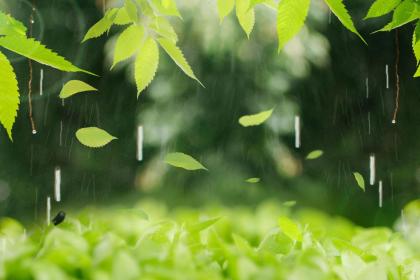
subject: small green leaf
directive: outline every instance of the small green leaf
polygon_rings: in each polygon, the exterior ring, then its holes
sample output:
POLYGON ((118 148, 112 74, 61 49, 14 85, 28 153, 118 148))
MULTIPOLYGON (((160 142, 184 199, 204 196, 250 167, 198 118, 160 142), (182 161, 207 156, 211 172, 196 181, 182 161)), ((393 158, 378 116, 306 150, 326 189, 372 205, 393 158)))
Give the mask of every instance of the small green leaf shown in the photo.
POLYGON ((92 91, 97 91, 97 89, 82 81, 78 80, 71 80, 64 85, 60 93, 59 97, 63 99, 67 98, 75 94, 83 92, 92 91))
POLYGON ((27 30, 23 23, 17 20, 11 16, 0 11, 0 35, 17 35, 26 36, 26 32, 27 30))
POLYGON ((283 203, 283 206, 287 207, 291 207, 295 206, 297 202, 295 201, 287 201, 283 203))
POLYGON ((322 156, 324 152, 321 150, 315 150, 311 152, 306 156, 306 159, 311 160, 316 159, 322 156))
POLYGON ((260 178, 254 177, 253 178, 249 178, 244 181, 248 183, 254 183, 252 184, 258 183, 260 182, 260 178))
POLYGON ((159 61, 159 50, 156 42, 150 37, 140 48, 135 63, 135 79, 137 87, 137 96, 141 95, 140 94, 151 82, 153 80, 158 67, 159 61))
POLYGON ((203 165, 192 157, 186 154, 177 152, 178 153, 171 153, 167 154, 165 158, 165 162, 170 165, 188 170, 201 170, 199 169, 208 170, 203 165))
POLYGON ((115 8, 114 8, 107 11, 102 19, 101 19, 90 28, 84 37, 85 38, 81 41, 84 42, 90 39, 99 37, 108 31, 111 27, 114 21, 115 16, 116 16, 119 9, 115 8))
POLYGON ((12 134, 12 129, 15 122, 20 101, 19 100, 19 94, 18 83, 12 65, 4 54, 0 51, 0 117, 0 122, 6 130, 11 141, 13 141, 12 134))
POLYGON ((204 87, 204 86, 201 82, 195 75, 193 71, 185 58, 182 52, 171 40, 165 38, 161 38, 157 40, 161 46, 165 51, 172 59, 181 69, 186 75, 195 80, 201 85, 204 87))
POLYGON ((366 44, 367 44, 363 37, 361 36, 355 27, 353 22, 343 2, 343 0, 324 0, 331 10, 337 17, 344 26, 350 31, 354 33, 366 44))
POLYGON ((236 0, 236 14, 240 25, 247 35, 248 39, 253 29, 255 22, 255 12, 253 8, 250 9, 250 4, 249 0, 236 0))
POLYGON ((224 18, 230 14, 234 8, 235 0, 217 0, 217 7, 220 20, 220 22, 222 22, 224 18))
POLYGON ((405 0, 399 5, 398 5, 393 14, 393 17, 391 21, 385 26, 381 29, 375 32, 382 31, 390 31, 401 26, 414 20, 419 18, 420 14, 420 13, 418 9, 418 5, 412 0, 405 0))
POLYGON ((126 28, 119 36, 116 42, 114 53, 114 57, 113 64, 111 69, 118 63, 132 56, 138 49, 141 45, 145 34, 143 26, 134 25, 134 24, 126 28))
POLYGON ((387 14, 396 8, 401 1, 402 0, 376 0, 372 5, 369 10, 365 18, 366 19, 370 18, 379 17, 387 14))
POLYGON ((243 116, 239 119, 239 123, 244 127, 253 126, 257 126, 263 123, 268 119, 270 118, 274 109, 274 108, 269 110, 261 112, 257 114, 251 115, 247 115, 243 116))
POLYGON ((94 75, 93 73, 86 71, 75 66, 73 64, 46 47, 39 42, 31 38, 27 38, 23 36, 5 36, 0 38, 0 46, 10 50, 16 53, 38 62, 66 72, 82 72, 94 75))
POLYGON ((302 233, 298 226, 295 222, 288 218, 284 216, 279 218, 279 226, 283 233, 291 239, 297 241, 302 241, 302 233))
POLYGON ((297 34, 298 34, 303 26, 308 13, 310 4, 310 0, 282 0, 279 4, 278 8, 277 23, 277 28, 279 43, 279 52, 285 45, 285 44, 297 34))
POLYGON ((111 135, 107 132, 106 131, 96 127, 85 127, 87 128, 82 128, 77 131, 76 133, 76 137, 79 141, 82 144, 88 147, 93 148, 97 148, 102 147, 106 145, 117 138, 111 135))
POLYGON ((364 192, 365 190, 365 182, 363 176, 358 172, 354 172, 353 174, 358 185, 364 192))

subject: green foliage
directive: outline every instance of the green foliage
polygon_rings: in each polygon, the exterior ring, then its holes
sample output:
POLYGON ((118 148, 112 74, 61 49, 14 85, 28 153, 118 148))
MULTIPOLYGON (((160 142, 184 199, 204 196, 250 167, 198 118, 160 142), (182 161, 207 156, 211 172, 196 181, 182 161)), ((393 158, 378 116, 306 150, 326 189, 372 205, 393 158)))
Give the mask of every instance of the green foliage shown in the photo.
POLYGON ((248 0, 236 0, 236 14, 241 27, 245 32, 248 38, 249 38, 251 32, 252 32, 255 22, 255 12, 253 8, 250 8, 250 1, 248 0))
POLYGON ((159 61, 159 50, 156 42, 152 38, 148 38, 140 48, 139 53, 137 56, 135 63, 135 79, 137 87, 138 97, 142 91, 150 84, 154 77, 158 67, 159 61))
POLYGON ((311 160, 316 159, 322 156, 324 152, 321 150, 315 150, 311 152, 306 156, 306 159, 311 160))
POLYGON ((145 35, 144 28, 138 25, 132 24, 123 31, 119 36, 116 42, 114 53, 114 58, 112 68, 118 63, 124 60, 129 58, 136 53, 143 42, 143 39, 145 35))
POLYGON ((222 22, 224 18, 230 14, 234 8, 235 0, 217 0, 217 7, 220 20, 220 22, 222 22))
POLYGON ((252 126, 256 126, 260 125, 270 118, 274 109, 270 109, 270 110, 265 111, 255 114, 251 115, 247 115, 243 116, 239 119, 239 123, 244 127, 252 126))
POLYGON ((353 174, 357 183, 358 186, 364 191, 365 191, 365 181, 362 175, 358 172, 354 172, 353 174))
POLYGON ((369 10, 367 15, 366 15, 365 19, 383 16, 389 13, 393 10, 394 10, 397 5, 402 1, 400 0, 376 0, 372 5, 369 10))
POLYGON ((165 158, 165 162, 170 165, 192 171, 194 170, 198 170, 202 169, 203 170, 208 170, 201 163, 192 157, 186 154, 177 152, 178 153, 171 153, 167 154, 165 158))
MULTIPOLYGON (((131 211, 120 210, 116 208, 104 209, 87 209, 78 214, 69 211, 66 220, 57 227, 51 226, 25 231, 24 227, 12 219, 4 218, 0 221, 0 238, 4 248, 0 262, 0 278, 5 279, 180 279, 372 279, 413 279, 420 274, 420 264, 419 251, 411 239, 415 234, 408 232, 394 232, 386 228, 361 228, 343 219, 331 217, 315 211, 301 210, 293 213, 280 203, 268 202, 253 209, 212 207, 195 209, 185 208, 167 210, 164 205, 145 200, 131 211), (145 218, 140 209, 148 213, 150 219, 145 218)), ((418 203, 411 203, 406 209, 407 227, 418 231, 418 203)))
POLYGON ((260 178, 254 177, 253 178, 249 178, 245 180, 245 182, 253 184, 258 183, 260 182, 260 178))
POLYGON ((90 91, 97 91, 97 89, 82 81, 78 80, 71 80, 66 83, 63 87, 59 95, 60 98, 64 99, 72 96, 78 93, 90 91))
MULTIPOLYGON (((115 17, 117 16, 118 11, 119 10, 114 8, 109 10, 105 13, 105 14, 103 18, 90 28, 84 37, 83 41, 81 42, 84 42, 90 39, 99 37, 108 31, 111 27, 114 22, 115 17)), ((123 10, 126 12, 125 8, 123 10)))
POLYGON ((0 11, 0 35, 18 35, 25 36, 26 34, 26 28, 23 24, 12 17, 0 11))
POLYGON ((419 18, 420 14, 420 10, 418 4, 412 0, 404 0, 402 3, 397 6, 393 14, 392 21, 388 23, 388 24, 378 31, 390 31, 414 20, 419 18))
POLYGON ((108 144, 117 138, 111 135, 107 132, 106 131, 96 127, 85 127, 87 128, 82 128, 77 131, 76 134, 76 138, 78 139, 80 143, 88 147, 93 148, 99 148, 104 146, 108 144))

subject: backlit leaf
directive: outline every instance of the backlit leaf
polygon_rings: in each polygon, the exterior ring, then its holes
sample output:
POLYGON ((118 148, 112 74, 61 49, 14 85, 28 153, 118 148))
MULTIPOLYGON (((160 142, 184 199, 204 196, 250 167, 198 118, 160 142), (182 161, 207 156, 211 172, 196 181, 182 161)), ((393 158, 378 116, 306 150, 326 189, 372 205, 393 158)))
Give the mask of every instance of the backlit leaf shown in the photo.
POLYGON ((413 51, 416 58, 417 64, 420 62, 420 25, 419 20, 416 25, 415 29, 413 33, 412 44, 413 51))
POLYGON ((135 62, 135 79, 137 87, 137 96, 139 96, 142 91, 150 84, 154 77, 158 67, 159 61, 159 50, 156 42, 150 37, 140 48, 135 62))
POLYGON ((253 178, 249 178, 245 180, 245 182, 250 183, 256 183, 260 182, 260 178, 254 177, 253 178))
POLYGON ((19 91, 15 73, 11 64, 5 55, 0 51, 0 115, 0 122, 6 130, 10 139, 12 140, 12 129, 15 122, 20 101, 19 100, 19 91))
POLYGON ((119 9, 115 8, 114 8, 107 11, 102 19, 101 19, 90 28, 87 32, 82 41, 83 42, 90 39, 99 37, 108 31, 111 27, 114 21, 115 16, 116 16, 119 9))
POLYGON ((216 223, 221 219, 221 217, 217 217, 215 218, 207 219, 207 220, 199 222, 199 223, 187 226, 188 231, 193 232, 191 233, 200 232, 209 228, 216 223))
POLYGON ((128 15, 130 19, 133 23, 137 23, 138 19, 138 13, 136 4, 131 0, 125 0, 124 7, 127 12, 128 15))
POLYGON ((268 119, 270 118, 274 109, 269 109, 271 110, 264 111, 257 114, 251 115, 247 115, 243 116, 239 119, 239 123, 243 126, 245 127, 252 126, 257 126, 263 123, 268 119))
POLYGON ((127 11, 128 10, 124 7, 118 9, 116 14, 113 20, 113 24, 120 25, 126 25, 132 23, 133 23, 127 11))
POLYGON ((11 16, 0 11, 0 35, 19 35, 26 36, 26 33, 27 29, 22 22, 21 22, 17 20, 11 16))
POLYGON ((297 34, 298 34, 303 26, 308 13, 310 4, 310 0, 282 0, 279 4, 278 8, 277 21, 277 28, 279 43, 279 51, 283 48, 285 44, 297 34))
POLYGON ((250 4, 249 0, 236 0, 236 14, 240 25, 247 35, 248 39, 249 37, 251 32, 252 32, 255 22, 255 12, 253 8, 249 8, 250 4))
POLYGON ((90 91, 97 91, 97 89, 82 81, 78 80, 71 80, 64 85, 60 93, 59 97, 63 99, 71 96, 78 93, 90 91))
POLYGON ((353 174, 358 185, 364 192, 365 190, 365 182, 363 176, 358 172, 354 172, 353 174))
POLYGON ((217 7, 220 20, 221 23, 225 17, 231 13, 234 7, 235 1, 236 0, 217 0, 217 7))
POLYGON ((297 241, 302 241, 302 233, 299 227, 295 222, 288 218, 284 216, 279 218, 279 226, 283 233, 291 239, 297 241))
POLYGON ((398 5, 393 14, 392 20, 388 24, 378 31, 389 31, 394 29, 414 20, 419 18, 420 14, 419 10, 418 9, 418 5, 412 0, 405 0, 399 5, 398 5))
POLYGON ((306 156, 306 159, 311 160, 316 159, 322 156, 323 155, 323 151, 321 150, 315 150, 311 152, 306 156))
POLYGON ((201 170, 199 169, 208 170, 203 165, 192 157, 186 154, 177 152, 178 153, 170 153, 166 155, 165 160, 166 163, 176 167, 182 168, 188 170, 201 170))
POLYGON ((149 27, 161 36, 174 42, 175 44, 178 40, 178 37, 174 29, 168 20, 164 17, 156 17, 154 21, 149 27))
POLYGON ((176 16, 180 18, 182 18, 179 12, 176 4, 174 0, 151 0, 156 10, 157 10, 159 14, 163 15, 172 16, 176 16))
POLYGON ((106 131, 96 127, 85 127, 87 128, 83 128, 79 129, 76 133, 76 137, 79 141, 82 144, 88 147, 95 148, 97 148, 102 147, 106 145, 117 138, 111 135, 107 132, 106 131))
POLYGON ((138 50, 139 46, 141 46, 144 35, 144 28, 141 26, 133 24, 126 28, 119 36, 116 42, 114 53, 114 57, 113 64, 111 69, 118 63, 130 57, 138 50))
POLYGON ((397 5, 402 1, 400 0, 376 0, 371 6, 365 18, 366 19, 370 18, 379 17, 387 14, 397 7, 397 5))

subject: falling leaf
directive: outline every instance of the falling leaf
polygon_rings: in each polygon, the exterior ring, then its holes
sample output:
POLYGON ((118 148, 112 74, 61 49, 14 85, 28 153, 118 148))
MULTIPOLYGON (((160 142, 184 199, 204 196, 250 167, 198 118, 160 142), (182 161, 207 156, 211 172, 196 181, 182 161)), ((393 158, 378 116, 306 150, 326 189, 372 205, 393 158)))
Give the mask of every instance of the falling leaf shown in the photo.
POLYGON ((269 119, 273 112, 274 108, 273 109, 261 112, 257 114, 251 115, 247 115, 243 116, 239 119, 239 123, 243 126, 245 127, 252 126, 257 126, 263 123, 268 119, 269 119))
POLYGON ((67 98, 74 95, 75 94, 83 92, 92 91, 97 91, 97 89, 82 81, 78 80, 71 80, 64 85, 60 93, 59 97, 63 99, 67 98))
POLYGON ((249 183, 256 183, 260 182, 260 178, 257 178, 256 177, 252 178, 246 179, 246 182, 249 183))
POLYGON ((322 156, 324 152, 321 150, 315 150, 311 152, 306 156, 306 159, 311 160, 316 159, 322 156))
POLYGON ((296 205, 296 201, 287 201, 283 203, 283 206, 288 207, 294 207, 292 206, 296 205))
POLYGON ((96 127, 85 127, 87 128, 82 128, 77 131, 76 133, 76 137, 80 142, 82 144, 89 147, 93 148, 97 148, 105 146, 113 140, 118 139, 107 132, 106 131, 96 127))
POLYGON ((354 172, 353 174, 358 185, 364 192, 365 190, 365 182, 363 176, 358 172, 354 172))
POLYGON ((201 170, 199 169, 208 170, 203 165, 192 157, 186 154, 177 152, 175 153, 170 153, 166 155, 165 160, 166 163, 176 167, 182 168, 188 170, 201 170))

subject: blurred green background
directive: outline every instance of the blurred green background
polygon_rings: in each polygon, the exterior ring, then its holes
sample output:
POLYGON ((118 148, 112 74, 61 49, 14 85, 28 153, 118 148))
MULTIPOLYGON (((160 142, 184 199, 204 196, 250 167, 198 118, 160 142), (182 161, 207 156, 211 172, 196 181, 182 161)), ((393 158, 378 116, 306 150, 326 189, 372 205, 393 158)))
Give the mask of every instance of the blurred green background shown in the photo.
MULTIPOLYGON (((306 28, 281 53, 277 54, 276 12, 258 5, 255 28, 249 40, 232 14, 220 25, 216 10, 216 1, 177 1, 184 20, 171 19, 181 39, 179 44, 200 80, 206 85, 204 89, 181 73, 162 50, 158 74, 150 87, 137 99, 132 74, 132 65, 128 62, 110 71, 113 45, 120 28, 113 28, 107 36, 80 44, 84 34, 103 14, 103 1, 63 0, 36 0, 34 37, 78 65, 97 74, 99 78, 84 75, 63 73, 34 63, 34 115, 38 133, 32 136, 28 114, 28 61, 6 51, 16 70, 22 95, 19 115, 14 130, 14 144, 9 141, 4 130, 0 129, 0 214, 36 222, 44 218, 46 197, 53 194, 54 167, 62 167, 62 204, 54 205, 55 209, 87 205, 131 201, 146 197, 155 197, 171 206, 219 203, 229 206, 240 204, 252 207, 265 199, 296 200, 301 207, 313 207, 348 217, 361 225, 391 225, 407 202, 420 196, 420 147, 419 80, 412 78, 416 65, 411 49, 411 35, 414 27, 409 25, 399 30, 401 95, 397 125, 391 125, 394 103, 396 46, 395 32, 369 34, 385 25, 387 19, 363 21, 371 1, 346 1, 356 25, 369 44, 365 46, 356 36, 348 32, 321 1, 313 0, 306 28), (91 150, 78 143, 74 136, 75 130, 85 126, 100 126, 120 139, 102 149, 91 150), (368 179, 369 156, 373 152, 377 157, 377 178, 384 182, 384 207, 379 209, 377 186, 368 186, 364 194, 357 186, 351 172, 359 171, 368 179), (163 161, 164 154, 175 151, 185 152, 200 160, 209 168, 210 172, 189 172, 167 166, 163 161), (99 94, 75 96, 62 104, 58 94, 63 84, 71 78, 82 79, 99 89, 99 94), (259 127, 243 128, 237 123, 240 116, 275 107, 275 111, 267 123, 259 127), (136 162, 136 128, 143 124, 145 131, 144 161, 136 162), (293 126, 296 113, 302 120, 302 148, 295 150, 293 126), (324 156, 314 161, 305 161, 305 156, 314 149, 324 150, 324 156), (44 71, 44 93, 39 95, 39 81, 41 67, 44 71), (261 183, 252 186, 243 181, 250 177, 261 177, 261 183), (386 88, 385 65, 389 65, 390 89, 386 88), (366 79, 370 96, 366 98, 366 79), (371 133, 367 126, 370 113, 371 133)), ((31 7, 27 0, 0 0, 0 8, 27 24, 31 7)), ((108 1, 108 7, 121 3, 108 1)))

